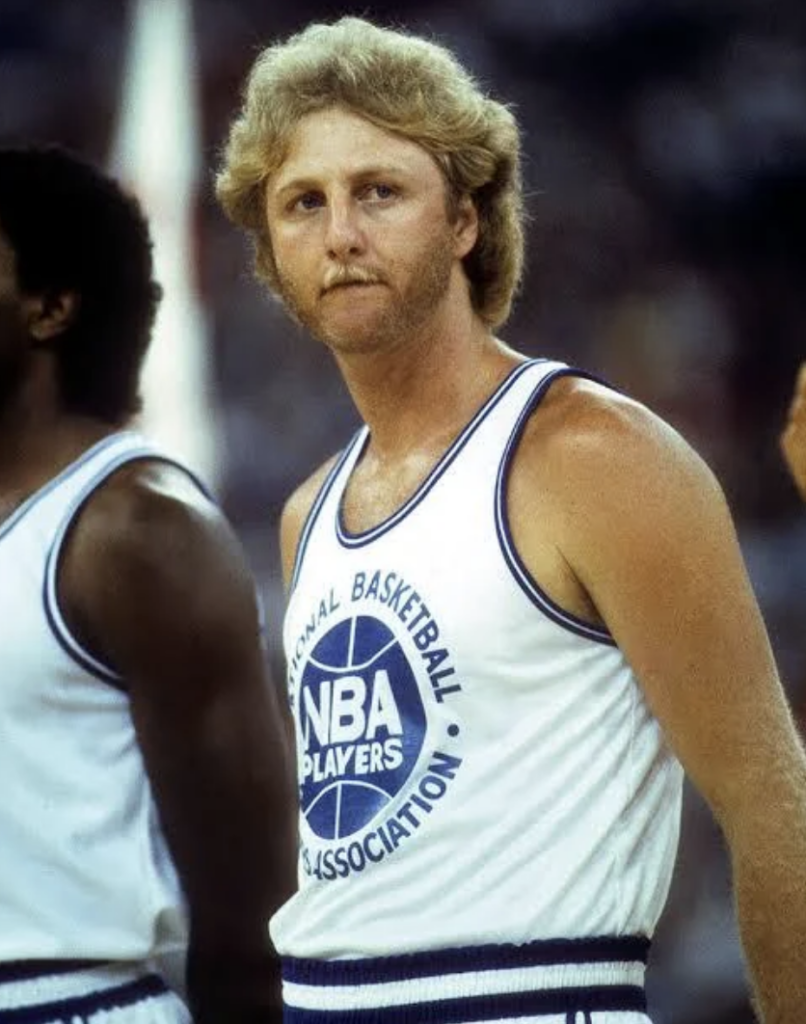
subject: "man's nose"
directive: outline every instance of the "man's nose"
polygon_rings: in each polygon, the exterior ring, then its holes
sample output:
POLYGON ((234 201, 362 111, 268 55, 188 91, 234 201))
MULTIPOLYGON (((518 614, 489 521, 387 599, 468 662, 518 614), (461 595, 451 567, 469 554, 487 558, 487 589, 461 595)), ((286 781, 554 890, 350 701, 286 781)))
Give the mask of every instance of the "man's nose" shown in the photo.
POLYGON ((359 253, 363 250, 365 243, 364 235, 360 222, 360 212, 355 203, 347 199, 338 199, 331 202, 328 208, 328 216, 326 230, 326 244, 329 254, 338 259, 359 253))

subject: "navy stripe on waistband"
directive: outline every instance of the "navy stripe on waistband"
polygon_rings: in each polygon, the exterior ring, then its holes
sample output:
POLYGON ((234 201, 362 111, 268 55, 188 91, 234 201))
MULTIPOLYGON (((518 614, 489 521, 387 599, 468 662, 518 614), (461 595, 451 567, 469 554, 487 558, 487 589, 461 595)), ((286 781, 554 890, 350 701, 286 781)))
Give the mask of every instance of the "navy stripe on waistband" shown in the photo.
POLYGON ((0 984, 10 982, 16 982, 38 977, 59 975, 101 966, 109 962, 95 959, 77 959, 55 958, 53 959, 34 959, 0 962, 0 984))
POLYGON ((318 960, 284 957, 282 963, 284 981, 319 986, 361 985, 477 971, 571 964, 615 962, 647 962, 650 940, 643 936, 615 936, 590 939, 568 939, 542 940, 521 944, 492 944, 358 959, 318 960))
POLYGON ((427 1003, 337 1011, 306 1009, 285 1005, 283 1018, 284 1024, 459 1024, 511 1020, 533 1016, 570 1013, 635 1011, 645 1013, 647 1009, 644 988, 628 985, 613 985, 570 988, 440 1000, 427 1003))
POLYGON ((102 991, 68 999, 9 1009, 3 1009, 0 1013, 1 1024, 51 1024, 55 1021, 70 1021, 75 1017, 88 1017, 93 1014, 116 1009, 135 1004, 147 998, 164 994, 169 990, 164 980, 156 974, 149 974, 135 980, 102 991))

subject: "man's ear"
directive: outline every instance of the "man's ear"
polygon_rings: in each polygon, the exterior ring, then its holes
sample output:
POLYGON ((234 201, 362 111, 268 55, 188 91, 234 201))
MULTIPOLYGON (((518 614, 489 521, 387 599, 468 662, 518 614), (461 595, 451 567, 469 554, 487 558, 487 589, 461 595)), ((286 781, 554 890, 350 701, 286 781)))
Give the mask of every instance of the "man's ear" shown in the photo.
POLYGON ((457 256, 462 259, 473 249, 478 239, 479 227, 478 212, 473 198, 466 194, 460 198, 456 208, 454 228, 457 256))
POLYGON ((45 343, 61 334, 69 327, 76 317, 80 303, 80 296, 74 291, 61 291, 49 294, 30 296, 24 299, 26 317, 30 334, 36 341, 45 343))

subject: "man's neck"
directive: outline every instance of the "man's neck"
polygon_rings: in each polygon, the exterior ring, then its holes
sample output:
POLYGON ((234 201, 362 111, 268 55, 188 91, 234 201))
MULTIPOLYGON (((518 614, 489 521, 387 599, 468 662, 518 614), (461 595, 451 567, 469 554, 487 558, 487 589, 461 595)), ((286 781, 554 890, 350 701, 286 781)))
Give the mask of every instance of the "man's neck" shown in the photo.
POLYGON ((337 357, 343 377, 361 417, 370 429, 372 450, 377 458, 391 461, 418 448, 439 445, 456 434, 519 361, 519 357, 490 334, 481 324, 463 337, 402 345, 392 351, 337 357))
POLYGON ((44 412, 40 411, 36 418, 17 409, 17 416, 11 416, 9 410, 0 420, 0 503, 14 505, 36 491, 83 453, 90 446, 114 430, 110 425, 93 418, 44 412))

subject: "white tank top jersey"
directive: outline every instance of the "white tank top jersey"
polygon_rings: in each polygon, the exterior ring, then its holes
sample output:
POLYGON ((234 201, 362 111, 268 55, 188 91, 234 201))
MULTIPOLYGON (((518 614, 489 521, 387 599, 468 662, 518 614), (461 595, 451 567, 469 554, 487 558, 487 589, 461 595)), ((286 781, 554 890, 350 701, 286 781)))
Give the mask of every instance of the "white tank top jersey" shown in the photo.
POLYGON ((0 778, 5 780, 0 808, 0 965, 9 961, 80 959, 136 962, 182 950, 186 936, 182 894, 160 827, 135 735, 124 681, 108 666, 99 661, 72 636, 59 608, 57 580, 61 547, 72 520, 100 484, 120 466, 135 459, 155 458, 172 463, 134 432, 121 432, 102 440, 31 497, 0 526, 0 646, 3 668, 0 683, 0 778))
POLYGON ((284 959, 284 999, 290 1024, 384 1024, 548 1020, 645 1021, 644 972, 649 940, 667 895, 677 847, 683 772, 668 748, 628 664, 608 632, 563 612, 528 574, 511 540, 504 496, 515 445, 552 381, 563 375, 589 376, 557 362, 532 360, 516 367, 470 422, 411 498, 383 523, 358 535, 347 532, 339 512, 346 484, 369 439, 367 428, 359 430, 322 487, 302 532, 284 629, 290 696, 296 722, 301 813, 299 892, 272 918, 271 935, 284 959))

